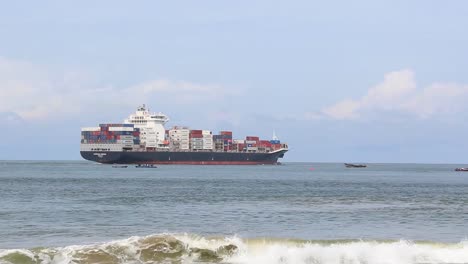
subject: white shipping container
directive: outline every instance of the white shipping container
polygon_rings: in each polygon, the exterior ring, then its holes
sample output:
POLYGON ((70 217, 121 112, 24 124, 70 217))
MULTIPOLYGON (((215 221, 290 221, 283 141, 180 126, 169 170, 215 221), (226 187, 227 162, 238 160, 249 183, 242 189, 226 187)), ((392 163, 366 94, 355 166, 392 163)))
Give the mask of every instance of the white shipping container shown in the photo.
POLYGON ((247 140, 246 139, 245 144, 256 144, 257 142, 258 141, 247 140))
POLYGON ((184 136, 176 135, 178 136, 171 136, 171 138, 176 140, 187 139, 188 141, 189 137, 188 135, 184 136))
POLYGON ((187 135, 189 134, 188 130, 186 131, 171 131, 170 130, 169 135, 187 135))
POLYGON ((234 144, 245 144, 245 140, 235 139, 237 140, 233 140, 234 144))
POLYGON ((189 134, 190 132, 190 130, 186 129, 173 129, 175 130, 171 130, 170 129, 169 134, 189 134))
POLYGON ((97 132, 101 131, 100 128, 101 127, 85 127, 81 128, 81 131, 84 132, 97 132))
POLYGON ((210 135, 213 133, 211 131, 207 130, 202 130, 202 134, 205 135, 210 135))
POLYGON ((133 132, 134 130, 134 128, 132 127, 116 127, 112 126, 114 127, 109 127, 109 131, 128 131, 133 132))

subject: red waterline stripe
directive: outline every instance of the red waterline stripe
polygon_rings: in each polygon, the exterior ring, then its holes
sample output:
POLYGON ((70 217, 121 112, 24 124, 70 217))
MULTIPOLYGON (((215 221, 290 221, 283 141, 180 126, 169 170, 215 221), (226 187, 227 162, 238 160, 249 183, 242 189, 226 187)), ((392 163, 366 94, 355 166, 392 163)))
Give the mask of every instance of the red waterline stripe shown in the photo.
POLYGON ((250 165, 269 164, 275 164, 278 162, 270 162, 272 161, 266 162, 245 161, 150 161, 146 162, 139 162, 137 163, 144 164, 170 164, 191 165, 250 165))

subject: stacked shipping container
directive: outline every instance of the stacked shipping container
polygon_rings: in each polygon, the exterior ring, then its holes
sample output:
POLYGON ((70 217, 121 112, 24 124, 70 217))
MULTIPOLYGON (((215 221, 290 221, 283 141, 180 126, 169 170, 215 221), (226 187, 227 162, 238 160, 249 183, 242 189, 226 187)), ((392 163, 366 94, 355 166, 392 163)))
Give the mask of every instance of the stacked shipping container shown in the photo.
MULTIPOLYGON (((220 131, 218 135, 213 135, 211 131, 207 130, 191 130, 187 127, 175 127, 165 131, 165 139, 163 144, 174 150, 211 150, 227 152, 235 151, 236 152, 268 152, 280 149, 284 147, 279 140, 262 140, 257 136, 248 136, 244 139, 233 139, 231 131, 220 131)), ((142 136, 139 128, 135 128, 133 124, 100 124, 99 127, 88 127, 82 128, 81 139, 81 144, 116 144, 124 148, 129 149, 146 145, 147 150, 156 150, 150 142, 142 142, 140 136, 142 136)))
POLYGON ((92 127, 82 128, 81 133, 81 144, 99 144, 102 148, 102 146, 109 145, 113 146, 117 145, 123 149, 133 149, 134 145, 140 145, 140 132, 138 128, 134 128, 133 124, 100 124, 99 127, 92 127))
POLYGON ((190 148, 190 130, 186 127, 173 127, 169 132, 169 138, 170 148, 174 149, 185 150, 189 150, 190 148))
POLYGON ((220 131, 219 135, 213 135, 214 149, 217 151, 231 151, 233 150, 232 145, 232 132, 230 131, 220 131))
POLYGON ((212 150, 213 148, 213 139, 212 132, 208 130, 190 130, 190 139, 191 149, 194 150, 212 150))
POLYGON ((213 148, 213 136, 211 131, 207 130, 203 130, 202 132, 203 138, 203 149, 206 150, 212 150, 213 148))

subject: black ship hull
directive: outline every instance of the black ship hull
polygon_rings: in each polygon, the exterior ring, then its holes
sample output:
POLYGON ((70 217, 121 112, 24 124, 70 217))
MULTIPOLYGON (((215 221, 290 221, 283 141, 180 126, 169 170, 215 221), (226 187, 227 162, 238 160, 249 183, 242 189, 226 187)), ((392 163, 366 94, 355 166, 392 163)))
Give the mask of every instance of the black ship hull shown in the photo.
POLYGON ((111 164, 182 164, 205 165, 243 165, 266 164, 277 164, 279 158, 282 158, 287 149, 281 149, 276 151, 267 153, 226 152, 208 152, 158 151, 148 151, 144 152, 126 151, 119 152, 111 151, 81 151, 80 154, 84 159, 100 163, 111 164))

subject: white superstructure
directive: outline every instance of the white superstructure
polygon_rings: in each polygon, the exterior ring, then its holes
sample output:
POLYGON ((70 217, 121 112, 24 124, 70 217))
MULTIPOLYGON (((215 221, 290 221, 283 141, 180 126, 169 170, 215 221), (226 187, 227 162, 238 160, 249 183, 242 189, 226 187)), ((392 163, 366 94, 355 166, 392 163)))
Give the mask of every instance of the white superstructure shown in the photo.
POLYGON ((126 124, 134 124, 135 127, 140 129, 140 136, 141 144, 146 146, 146 148, 167 148, 167 144, 164 144, 165 136, 165 130, 164 126, 170 119, 164 114, 160 112, 156 113, 151 113, 144 104, 143 106, 139 107, 136 112, 128 117, 124 122, 126 124))

